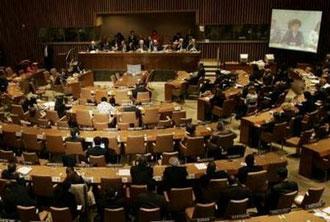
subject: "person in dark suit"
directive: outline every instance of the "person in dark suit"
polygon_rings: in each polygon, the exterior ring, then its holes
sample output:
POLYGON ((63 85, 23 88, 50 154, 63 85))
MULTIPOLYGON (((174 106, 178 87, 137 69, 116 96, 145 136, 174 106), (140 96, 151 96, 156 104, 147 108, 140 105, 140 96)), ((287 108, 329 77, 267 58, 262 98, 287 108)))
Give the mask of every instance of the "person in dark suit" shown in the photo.
POLYGON ((93 141, 94 141, 94 147, 89 148, 86 153, 87 158, 88 157, 92 155, 93 156, 100 156, 104 155, 106 158, 107 152, 107 150, 101 147, 101 144, 102 140, 99 136, 95 137, 93 141))
POLYGON ((30 196, 28 191, 26 187, 18 183, 14 182, 9 182, 6 186, 2 195, 3 209, 5 216, 4 218, 13 219, 18 219, 18 215, 17 208, 18 205, 25 206, 36 206, 37 202, 30 196))
POLYGON ((197 85, 197 84, 199 80, 199 79, 204 78, 205 78, 205 76, 206 70, 205 72, 204 64, 202 63, 200 63, 198 69, 197 73, 196 74, 191 76, 190 79, 187 80, 189 85, 197 85))
POLYGON ((278 203, 278 201, 281 195, 293 192, 294 191, 298 191, 298 186, 296 182, 288 180, 288 172, 287 168, 283 167, 282 167, 277 170, 277 173, 280 179, 280 182, 272 186, 268 193, 267 204, 270 210, 276 209, 276 207, 278 203))
POLYGON ((300 105, 299 110, 300 114, 303 114, 312 112, 316 110, 317 108, 315 104, 315 101, 311 93, 307 91, 304 92, 305 101, 300 105))
POLYGON ((83 145, 84 145, 85 139, 81 137, 79 137, 79 128, 75 127, 71 128, 70 129, 70 137, 65 138, 65 142, 79 142, 83 145))
POLYGON ((187 186, 188 185, 187 178, 188 173, 185 166, 180 166, 179 161, 177 157, 171 157, 169 160, 169 164, 172 166, 167 167, 164 172, 163 175, 163 180, 164 190, 168 191, 172 188, 182 188, 187 186))
POLYGON ((304 38, 302 32, 300 31, 299 30, 301 26, 302 25, 300 20, 298 19, 293 19, 289 21, 288 26, 288 30, 283 37, 281 43, 291 46, 303 46, 304 44, 304 38))
POLYGON ((248 173, 253 172, 257 172, 262 170, 264 169, 260 166, 255 165, 255 161, 254 154, 250 154, 245 157, 245 162, 246 166, 241 167, 238 172, 238 176, 240 183, 245 184, 246 182, 247 177, 248 173))
POLYGON ((149 166, 145 157, 144 156, 140 156, 137 161, 137 165, 131 167, 130 171, 132 179, 132 184, 136 184, 141 185, 152 183, 153 177, 153 168, 149 166))
POLYGON ((226 171, 222 170, 217 170, 217 167, 214 161, 212 161, 208 163, 206 171, 206 172, 207 173, 200 177, 200 181, 202 186, 205 187, 208 185, 210 180, 213 179, 223 179, 228 177, 228 175, 226 171))
POLYGON ((160 208, 161 215, 165 215, 167 208, 167 203, 163 195, 160 195, 155 192, 155 189, 154 184, 150 183, 147 186, 147 192, 139 194, 136 198, 133 204, 134 210, 137 213, 140 208, 152 209, 153 208, 160 208))
POLYGON ((134 51, 137 47, 138 43, 138 39, 136 35, 134 30, 133 29, 130 33, 130 36, 128 38, 128 47, 129 51, 134 51))
POLYGON ((9 164, 8 162, 7 169, 3 170, 1 174, 1 178, 4 179, 11 180, 15 180, 19 178, 19 174, 16 172, 17 166, 16 168, 16 163, 14 162, 10 162, 9 164))
POLYGON ((85 182, 83 178, 79 175, 78 174, 74 169, 73 167, 67 167, 66 170, 66 179, 65 177, 64 182, 66 182, 72 184, 84 184, 85 182))
POLYGON ((215 106, 222 107, 223 105, 223 103, 226 98, 225 94, 223 92, 220 88, 217 88, 213 97, 209 100, 211 108, 211 109, 215 106))
POLYGON ((231 200, 241 200, 247 198, 250 200, 252 195, 250 190, 246 187, 241 185, 237 179, 234 175, 230 175, 228 178, 228 180, 229 186, 222 191, 218 202, 219 210, 220 215, 223 215, 225 212, 230 201, 231 200))
POLYGON ((62 183, 57 185, 54 191, 53 201, 53 205, 56 207, 68 207, 70 210, 72 217, 72 218, 76 218, 77 214, 78 216, 77 207, 77 202, 75 198, 75 195, 68 190, 71 188, 71 184, 68 182, 64 182, 62 183))

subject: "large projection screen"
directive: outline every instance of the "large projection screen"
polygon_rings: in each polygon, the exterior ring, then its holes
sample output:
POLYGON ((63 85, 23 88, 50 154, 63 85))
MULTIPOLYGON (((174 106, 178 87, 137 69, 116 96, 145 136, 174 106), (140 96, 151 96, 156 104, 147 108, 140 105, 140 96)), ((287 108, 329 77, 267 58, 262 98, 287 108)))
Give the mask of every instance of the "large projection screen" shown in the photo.
POLYGON ((308 52, 317 53, 321 23, 322 11, 312 11, 292 10, 272 9, 272 17, 270 34, 269 47, 276 48, 308 52))

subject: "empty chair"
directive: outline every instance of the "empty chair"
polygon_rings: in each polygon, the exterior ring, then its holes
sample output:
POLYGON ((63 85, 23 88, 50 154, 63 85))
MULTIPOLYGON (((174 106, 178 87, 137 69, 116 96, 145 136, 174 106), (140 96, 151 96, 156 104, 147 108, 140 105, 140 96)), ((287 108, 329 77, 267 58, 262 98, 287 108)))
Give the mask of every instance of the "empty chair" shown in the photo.
POLYGON ((294 202, 294 200, 298 192, 297 191, 293 191, 293 192, 282 194, 280 196, 277 203, 276 209, 270 211, 271 214, 277 214, 285 212, 289 212, 291 209, 291 207, 294 202))
POLYGON ((47 213, 46 212, 42 212, 38 214, 37 210, 35 206, 22 206, 18 205, 17 207, 17 211, 19 216, 20 221, 22 222, 39 221, 45 221, 46 217, 47 217, 47 213))
POLYGON ((119 177, 115 178, 101 178, 101 191, 103 191, 103 192, 109 188, 109 187, 113 188, 117 190, 122 190, 122 179, 119 177))
POLYGON ((174 152, 163 152, 162 155, 162 165, 169 165, 169 159, 172 157, 178 157, 179 155, 180 154, 176 151, 174 152))
POLYGON ((114 137, 108 137, 109 143, 109 149, 111 149, 116 155, 120 155, 121 153, 121 149, 120 145, 122 145, 118 143, 118 141, 117 137, 113 136, 114 137))
POLYGON ((38 141, 37 136, 36 134, 32 134, 23 132, 22 134, 23 142, 24 147, 26 151, 31 152, 37 152, 37 153, 42 151, 43 147, 43 145, 42 141, 38 141))
POLYGON ((295 200, 295 204, 300 207, 306 208, 310 208, 311 206, 315 204, 316 206, 316 207, 320 207, 318 206, 317 205, 320 203, 321 199, 323 193, 325 188, 323 187, 320 187, 316 188, 309 188, 307 192, 306 192, 304 196, 298 195, 296 199, 295 200))
POLYGON ((318 156, 314 158, 313 159, 313 167, 314 165, 315 169, 319 169, 319 170, 323 171, 324 175, 324 181, 327 181, 328 177, 328 172, 330 168, 330 155, 326 155, 328 156, 320 157, 322 156, 318 156))
POLYGON ((130 93, 127 93, 132 91, 122 90, 117 90, 116 89, 115 94, 116 103, 121 104, 129 103, 131 101, 129 96, 128 94, 130 93))
POLYGON ((261 135, 261 140, 268 143, 277 142, 279 142, 281 145, 282 150, 285 140, 287 137, 289 133, 289 131, 288 124, 285 122, 282 123, 276 123, 273 128, 272 132, 267 132, 269 131, 262 130, 261 135))
POLYGON ((52 182, 52 178, 49 176, 39 176, 33 175, 32 178, 32 189, 35 195, 41 197, 52 197, 53 195, 54 188, 52 182))
POLYGON ((82 99, 86 101, 91 100, 93 100, 93 98, 91 90, 88 88, 81 88, 80 97, 80 99, 82 99))
POLYGON ((230 200, 226 210, 225 213, 225 217, 231 219, 247 218, 249 215, 247 214, 248 202, 249 202, 248 198, 244 198, 246 199, 238 200, 230 200))
POLYGON ((192 207, 195 199, 194 193, 192 188, 190 187, 186 187, 188 188, 172 188, 169 193, 164 192, 165 196, 165 197, 169 203, 169 209, 172 211, 182 211, 189 207, 192 207))
POLYGON ((9 162, 10 161, 15 161, 16 163, 15 155, 13 151, 10 151, 0 150, 0 160, 4 160, 9 162))
POLYGON ((117 129, 120 130, 128 130, 129 126, 129 123, 117 123, 117 129))
POLYGON ((23 156, 24 164, 39 164, 39 158, 36 152, 23 152, 23 156))
POLYGON ((126 220, 125 216, 125 212, 124 208, 120 208, 112 209, 105 208, 104 211, 104 222, 108 222, 112 221, 119 222, 125 222, 126 220))
POLYGON ((202 137, 187 137, 184 143, 180 142, 180 152, 185 158, 189 157, 191 158, 195 158, 203 156, 205 152, 204 142, 204 138, 202 137))
POLYGON ((63 140, 62 136, 46 135, 46 145, 47 149, 51 155, 55 156, 56 155, 61 155, 65 154, 65 144, 63 140))
POLYGON ((105 113, 95 113, 93 117, 93 122, 105 122, 109 123, 109 114, 105 113))
POLYGON ((212 114, 220 118, 226 118, 231 117, 231 116, 235 109, 236 103, 234 99, 228 99, 223 102, 223 106, 222 107, 214 106, 212 110, 212 114))
POLYGON ((128 155, 142 154, 146 153, 146 149, 144 141, 144 136, 128 136, 127 139, 127 141, 125 145, 125 154, 128 155))
POLYGON ((68 207, 60 208, 54 207, 50 207, 50 210, 49 208, 52 217, 52 221, 57 222, 72 222, 73 220, 71 213, 68 207))
POLYGON ((254 172, 249 172, 247 176, 246 185, 253 193, 261 192, 265 192, 266 191, 268 186, 267 176, 267 171, 263 170, 262 171, 254 172))
POLYGON ((91 166, 99 167, 103 167, 106 166, 106 160, 104 155, 99 156, 95 156, 91 155, 89 157, 89 162, 91 166))
POLYGON ((147 192, 147 185, 132 185, 128 188, 127 197, 130 201, 134 201, 139 194, 147 192))
POLYGON ((186 118, 186 111, 174 111, 172 114, 172 120, 175 126, 178 126, 176 127, 180 126, 181 122, 182 117, 183 118, 186 118))
POLYGON ((200 203, 197 203, 194 207, 188 208, 185 210, 186 216, 189 222, 195 219, 210 219, 215 218, 215 214, 216 206, 215 202, 211 202, 213 203, 208 203, 204 204, 200 203))
POLYGON ((119 117, 119 122, 122 123, 127 123, 130 125, 128 126, 132 126, 134 127, 138 125, 138 120, 135 112, 122 112, 119 117))
POLYGON ((172 127, 172 121, 171 119, 167 119, 165 120, 159 120, 157 127, 158 128, 162 128, 160 129, 164 128, 168 128, 172 127))
POLYGON ((83 150, 83 148, 81 142, 66 142, 65 145, 65 155, 68 156, 74 156, 76 160, 77 163, 81 162, 79 160, 80 155, 81 156, 84 156, 85 154, 83 150))
POLYGON ((142 117, 142 121, 144 126, 151 126, 149 125, 155 126, 157 125, 160 119, 159 109, 157 108, 148 108, 147 110, 146 108, 142 117))
POLYGON ((164 152, 173 152, 173 145, 174 147, 173 140, 173 134, 164 134, 162 135, 157 135, 156 137, 156 141, 157 142, 153 143, 153 152, 157 154, 160 154, 164 152))
POLYGON ((285 141, 288 146, 291 146, 296 148, 296 154, 300 154, 301 147, 305 144, 306 144, 310 143, 312 135, 313 135, 314 131, 314 129, 310 129, 303 132, 302 133, 300 137, 292 137, 288 139, 285 141))
POLYGON ((97 130, 105 130, 109 128, 109 126, 107 122, 94 122, 93 120, 93 127, 97 130))
POLYGON ((47 110, 46 113, 46 118, 50 121, 52 125, 57 125, 58 123, 58 122, 62 121, 66 121, 66 116, 64 116, 61 118, 59 118, 57 111, 53 110, 47 110))
POLYGON ((137 96, 136 101, 142 103, 147 103, 151 101, 150 94, 149 92, 137 92, 137 96))
POLYGON ((19 140, 16 136, 16 132, 4 131, 2 133, 3 138, 6 138, 3 141, 5 146, 8 148, 12 148, 17 149, 21 148, 22 142, 20 138, 19 140))
POLYGON ((138 220, 139 222, 143 222, 160 221, 161 220, 160 209, 161 208, 151 208, 153 209, 140 208, 139 211, 138 216, 138 220))
POLYGON ((79 126, 79 127, 84 128, 93 128, 92 116, 90 112, 87 110, 77 110, 76 113, 76 119, 79 126))

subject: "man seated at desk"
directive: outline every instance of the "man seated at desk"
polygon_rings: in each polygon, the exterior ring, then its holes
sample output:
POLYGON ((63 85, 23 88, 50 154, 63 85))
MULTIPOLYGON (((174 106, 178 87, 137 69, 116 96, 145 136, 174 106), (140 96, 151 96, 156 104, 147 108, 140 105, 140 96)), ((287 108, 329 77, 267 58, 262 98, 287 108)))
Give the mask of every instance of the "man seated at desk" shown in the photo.
POLYGON ((197 49, 196 40, 197 39, 191 38, 193 39, 189 40, 189 43, 187 47, 187 51, 192 52, 196 52, 200 50, 197 49))
POLYGON ((204 65, 203 63, 200 63, 198 69, 197 73, 193 73, 190 78, 185 81, 187 81, 189 85, 197 85, 199 80, 202 78, 204 79, 205 77, 205 72, 206 74, 205 70, 204 65))
POLYGON ((140 39, 139 42, 138 46, 136 50, 136 52, 144 52, 148 50, 148 49, 145 44, 143 39, 140 39))
POLYGON ((115 111, 115 107, 114 107, 108 102, 106 97, 102 97, 101 100, 101 102, 97 105, 97 109, 99 113, 111 114, 112 113, 115 111))
POLYGON ((130 34, 128 38, 128 51, 135 51, 138 45, 138 39, 136 35, 134 30, 132 30, 131 29, 130 34))

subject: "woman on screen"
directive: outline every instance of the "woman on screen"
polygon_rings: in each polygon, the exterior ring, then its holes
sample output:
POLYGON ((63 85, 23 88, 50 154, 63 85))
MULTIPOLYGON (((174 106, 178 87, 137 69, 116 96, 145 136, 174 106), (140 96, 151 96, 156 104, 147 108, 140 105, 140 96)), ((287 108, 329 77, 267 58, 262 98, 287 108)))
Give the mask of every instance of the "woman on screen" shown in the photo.
POLYGON ((288 30, 285 34, 281 42, 284 44, 291 46, 296 46, 300 47, 303 46, 304 42, 304 40, 302 32, 300 31, 299 30, 301 26, 302 25, 300 20, 298 19, 293 19, 289 21, 288 26, 288 30))

